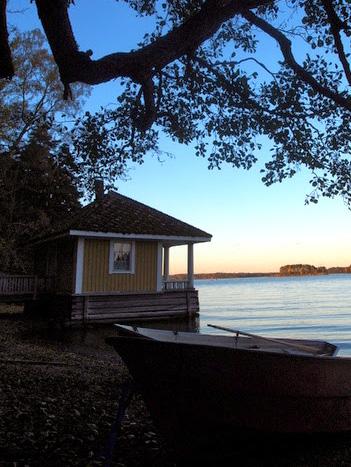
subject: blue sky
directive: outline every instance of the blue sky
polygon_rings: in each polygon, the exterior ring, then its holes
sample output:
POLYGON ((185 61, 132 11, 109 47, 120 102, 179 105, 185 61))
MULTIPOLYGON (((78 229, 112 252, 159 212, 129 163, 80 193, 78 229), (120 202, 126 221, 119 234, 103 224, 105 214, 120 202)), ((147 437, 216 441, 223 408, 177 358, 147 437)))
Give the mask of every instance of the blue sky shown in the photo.
MULTIPOLYGON (((163 137, 160 148, 173 154, 173 158, 165 158, 163 164, 148 156, 142 166, 131 167, 128 180, 119 182, 118 188, 120 192, 198 227, 212 234, 213 238, 211 243, 195 246, 195 272, 242 271, 277 271, 282 264, 301 263, 330 266, 338 265, 345 266, 351 263, 350 241, 351 223, 351 213, 341 200, 321 199, 318 205, 304 206, 305 195, 311 191, 308 173, 303 171, 291 180, 266 188, 260 180, 259 169, 263 162, 247 173, 224 165, 220 171, 209 171, 205 160, 197 159, 192 148, 174 143, 163 137)), ((92 49, 96 58, 111 52, 127 51, 136 46, 145 31, 152 26, 152 20, 135 18, 125 3, 114 0, 76 0, 76 6, 71 8, 71 17, 77 40, 82 50, 92 49)), ((35 8, 28 0, 10 0, 10 9, 18 11, 24 9, 23 13, 10 14, 10 22, 23 30, 40 27, 35 8)), ((93 111, 104 105, 115 101, 118 91, 117 81, 94 87, 91 97, 86 104, 86 109, 93 111)), ((171 273, 182 272, 186 269, 186 253, 184 247, 171 248, 171 273)), ((276 45, 265 40, 262 46, 269 56, 280 57, 276 45)), ((263 147, 260 156, 261 162, 267 158, 269 148, 263 147)))

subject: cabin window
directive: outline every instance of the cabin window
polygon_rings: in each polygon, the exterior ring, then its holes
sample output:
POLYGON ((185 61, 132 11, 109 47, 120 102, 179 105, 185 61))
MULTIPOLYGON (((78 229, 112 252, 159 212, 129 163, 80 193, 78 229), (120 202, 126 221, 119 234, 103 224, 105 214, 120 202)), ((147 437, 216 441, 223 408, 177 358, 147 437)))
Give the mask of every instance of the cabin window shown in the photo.
POLYGON ((135 267, 135 242, 129 241, 111 240, 110 245, 110 250, 109 273, 134 273, 135 267))

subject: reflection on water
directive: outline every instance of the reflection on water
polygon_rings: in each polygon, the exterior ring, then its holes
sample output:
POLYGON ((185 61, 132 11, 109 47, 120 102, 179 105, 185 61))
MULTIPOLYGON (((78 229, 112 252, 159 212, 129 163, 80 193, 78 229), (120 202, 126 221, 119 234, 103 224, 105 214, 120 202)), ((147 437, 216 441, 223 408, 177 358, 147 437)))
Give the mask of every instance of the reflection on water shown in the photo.
POLYGON ((208 327, 208 323, 273 337, 286 337, 306 339, 318 339, 330 341, 340 347, 339 355, 351 355, 351 274, 337 274, 324 276, 280 277, 267 277, 211 280, 204 280, 196 281, 195 286, 199 291, 200 309, 200 317, 191 321, 174 320, 140 323, 143 327, 188 331, 194 331, 204 333, 221 333, 221 331, 208 327))
POLYGON ((323 276, 283 277, 269 277, 196 281, 196 287, 199 291, 200 307, 200 332, 216 333, 219 332, 206 326, 209 323, 224 326, 273 337, 289 337, 318 339, 327 340, 340 346, 340 355, 351 355, 351 273, 323 276))

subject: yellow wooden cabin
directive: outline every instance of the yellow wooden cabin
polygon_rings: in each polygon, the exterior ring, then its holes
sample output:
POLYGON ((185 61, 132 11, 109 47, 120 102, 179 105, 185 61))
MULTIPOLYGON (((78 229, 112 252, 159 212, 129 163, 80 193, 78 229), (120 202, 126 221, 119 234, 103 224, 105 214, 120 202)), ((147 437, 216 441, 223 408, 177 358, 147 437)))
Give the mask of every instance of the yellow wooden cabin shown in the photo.
POLYGON ((39 294, 37 301, 45 313, 45 309, 64 317, 65 322, 76 323, 101 322, 111 322, 136 319, 156 319, 192 315, 199 311, 198 291, 194 289, 193 244, 210 241, 212 235, 152 208, 113 191, 103 195, 100 189, 100 194, 95 201, 84 207, 68 222, 52 230, 35 243, 35 276, 41 278, 49 278, 52 285, 51 293, 39 294), (183 281, 172 281, 169 277, 169 249, 176 245, 187 245, 187 279, 183 281))

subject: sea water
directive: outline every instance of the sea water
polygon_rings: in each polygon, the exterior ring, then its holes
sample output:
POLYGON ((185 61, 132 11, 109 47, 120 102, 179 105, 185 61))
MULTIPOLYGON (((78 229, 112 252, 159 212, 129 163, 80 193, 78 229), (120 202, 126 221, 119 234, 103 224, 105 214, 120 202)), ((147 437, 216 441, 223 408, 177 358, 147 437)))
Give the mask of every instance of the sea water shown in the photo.
POLYGON ((235 278, 231 279, 199 280, 194 283, 199 292, 200 308, 200 332, 213 333, 220 332, 206 325, 208 324, 218 325, 275 338, 285 337, 326 340, 340 346, 339 355, 351 356, 351 274, 336 274, 319 276, 235 278))

